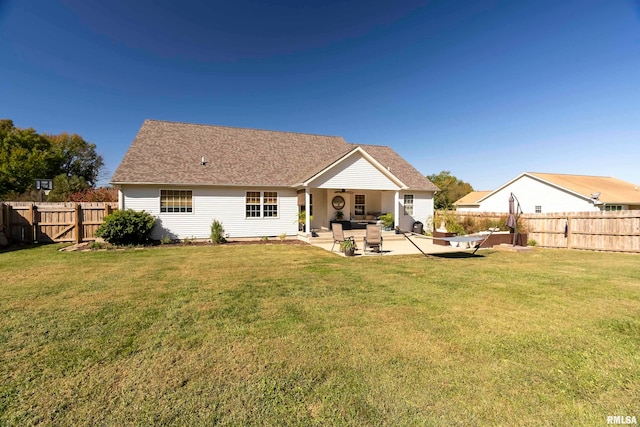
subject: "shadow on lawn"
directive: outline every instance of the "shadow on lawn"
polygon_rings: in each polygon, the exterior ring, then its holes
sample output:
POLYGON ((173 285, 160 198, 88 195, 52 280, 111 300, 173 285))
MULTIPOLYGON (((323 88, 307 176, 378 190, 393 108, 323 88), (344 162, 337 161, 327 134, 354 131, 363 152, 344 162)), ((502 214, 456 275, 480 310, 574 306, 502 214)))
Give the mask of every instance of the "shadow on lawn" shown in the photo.
POLYGON ((483 258, 486 256, 483 254, 477 254, 479 253, 474 254, 469 252, 448 252, 446 253, 439 253, 429 254, 430 257, 442 258, 447 259, 456 259, 477 258, 483 258))
POLYGON ((17 251, 37 248, 46 245, 45 243, 39 244, 32 244, 16 243, 18 244, 13 244, 6 246, 0 246, 0 253, 5 253, 17 251))

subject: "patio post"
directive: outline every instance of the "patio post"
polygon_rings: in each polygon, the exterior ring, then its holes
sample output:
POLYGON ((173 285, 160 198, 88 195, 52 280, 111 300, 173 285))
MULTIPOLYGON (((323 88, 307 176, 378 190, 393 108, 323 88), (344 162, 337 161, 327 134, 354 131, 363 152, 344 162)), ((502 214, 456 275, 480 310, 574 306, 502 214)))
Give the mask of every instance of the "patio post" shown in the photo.
POLYGON ((305 234, 308 236, 312 234, 311 232, 310 215, 310 202, 311 204, 309 187, 305 187, 305 234))
POLYGON ((399 191, 396 191, 394 195, 394 229, 399 227, 399 216, 400 215, 399 202, 400 198, 399 197, 399 191))

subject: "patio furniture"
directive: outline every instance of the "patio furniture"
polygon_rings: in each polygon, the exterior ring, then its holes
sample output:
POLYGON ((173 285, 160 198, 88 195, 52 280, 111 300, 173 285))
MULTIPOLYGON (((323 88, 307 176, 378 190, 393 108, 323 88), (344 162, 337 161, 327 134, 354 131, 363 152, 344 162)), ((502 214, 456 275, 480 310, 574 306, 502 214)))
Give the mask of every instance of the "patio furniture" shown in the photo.
POLYGON ((366 234, 364 238, 364 245, 363 250, 365 254, 368 248, 379 253, 383 252, 382 251, 382 240, 381 230, 380 226, 373 224, 368 224, 366 227, 366 234))
POLYGON ((332 252, 334 248, 336 243, 340 244, 346 240, 350 240, 355 242, 353 236, 350 236, 345 238, 343 230, 342 224, 335 222, 337 223, 332 223, 331 227, 334 241, 331 250, 332 252))

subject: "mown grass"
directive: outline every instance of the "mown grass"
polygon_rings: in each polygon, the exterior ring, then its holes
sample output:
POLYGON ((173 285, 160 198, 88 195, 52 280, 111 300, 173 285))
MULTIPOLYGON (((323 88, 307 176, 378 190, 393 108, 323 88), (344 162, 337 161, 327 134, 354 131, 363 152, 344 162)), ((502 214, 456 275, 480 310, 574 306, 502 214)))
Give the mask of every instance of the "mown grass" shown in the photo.
POLYGON ((309 246, 266 245, 244 246, 226 245, 60 254, 55 245, 0 254, 0 425, 315 425, 605 425, 607 415, 640 415, 640 257, 632 255, 542 250, 527 254, 482 251, 485 256, 465 259, 426 259, 418 256, 342 258, 309 246))

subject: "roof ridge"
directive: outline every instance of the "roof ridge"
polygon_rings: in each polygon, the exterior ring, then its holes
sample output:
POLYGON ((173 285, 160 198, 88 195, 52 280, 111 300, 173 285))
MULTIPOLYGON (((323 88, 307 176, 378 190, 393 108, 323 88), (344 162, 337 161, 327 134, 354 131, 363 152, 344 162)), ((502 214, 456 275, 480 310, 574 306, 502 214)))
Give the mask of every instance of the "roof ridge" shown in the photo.
POLYGON ((330 135, 307 133, 302 132, 286 131, 267 129, 244 127, 233 126, 219 125, 200 123, 191 123, 187 122, 166 120, 150 119, 145 119, 145 122, 156 122, 187 125, 194 126, 214 127, 221 128, 231 129, 246 130, 250 130, 266 132, 301 135, 314 136, 336 138, 344 139, 342 136, 336 135, 330 135))
POLYGON ((607 178, 611 178, 618 179, 612 176, 598 175, 576 174, 561 173, 543 172, 525 172, 529 174, 550 175, 568 176, 585 177, 607 178))
POLYGON ((390 146, 386 145, 371 144, 353 143, 349 143, 349 144, 354 146, 373 147, 381 147, 393 149, 390 146))

